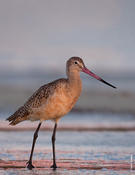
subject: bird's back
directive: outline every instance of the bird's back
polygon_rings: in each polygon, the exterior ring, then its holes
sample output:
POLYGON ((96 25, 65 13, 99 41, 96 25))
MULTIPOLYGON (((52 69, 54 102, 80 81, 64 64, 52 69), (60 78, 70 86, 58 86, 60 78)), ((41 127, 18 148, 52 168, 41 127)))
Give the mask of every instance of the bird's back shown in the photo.
POLYGON ((14 114, 10 116, 10 117, 6 119, 9 120, 11 125, 15 125, 20 122, 26 120, 34 120, 32 121, 39 120, 41 121, 46 120, 55 120, 56 123, 59 119, 70 111, 76 102, 81 93, 82 85, 80 77, 80 72, 85 65, 81 59, 77 57, 73 57, 67 61, 66 71, 67 73, 67 79, 59 79, 45 85, 39 88, 27 101, 24 105, 17 110, 14 114))
POLYGON ((30 119, 29 118, 29 117, 35 115, 34 112, 37 111, 35 110, 40 111, 42 106, 45 106, 49 98, 53 96, 54 93, 56 93, 56 89, 59 89, 67 84, 67 79, 59 79, 47 84, 46 84, 42 86, 27 100, 25 104, 18 109, 15 113, 8 118, 7 119, 10 123, 11 125, 15 125, 22 121, 30 119))

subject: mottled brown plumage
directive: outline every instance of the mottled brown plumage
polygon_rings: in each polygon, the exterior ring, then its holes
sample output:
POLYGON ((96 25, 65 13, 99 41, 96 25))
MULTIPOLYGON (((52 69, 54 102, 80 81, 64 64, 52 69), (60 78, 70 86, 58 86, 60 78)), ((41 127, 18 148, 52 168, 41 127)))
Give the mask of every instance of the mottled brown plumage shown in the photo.
POLYGON ((68 78, 66 79, 59 79, 45 85, 41 87, 29 98, 25 104, 21 107, 12 115, 7 119, 10 123, 10 125, 15 125, 25 120, 38 120, 42 121, 47 120, 53 120, 56 122, 64 115, 70 111, 77 100, 81 92, 81 82, 79 72, 80 74, 80 70, 84 65, 84 64, 81 58, 75 57, 71 57, 67 62, 67 74, 68 78), (78 65, 74 62, 78 62, 78 65), (75 70, 73 69, 76 68, 75 70))
POLYGON ((10 125, 15 125, 25 120, 29 120, 33 121, 40 120, 40 122, 34 134, 32 147, 30 157, 28 162, 27 163, 27 168, 31 170, 31 169, 35 167, 32 165, 32 159, 36 140, 38 136, 38 132, 40 128, 42 121, 48 120, 52 120, 55 121, 55 124, 52 137, 53 160, 53 165, 50 167, 54 169, 54 170, 57 168, 55 156, 55 138, 57 126, 57 123, 59 119, 70 111, 76 102, 81 93, 82 85, 80 77, 80 73, 81 71, 86 73, 106 84, 114 88, 116 88, 114 86, 108 83, 92 72, 86 68, 84 64, 82 59, 78 57, 72 57, 67 61, 66 70, 67 75, 67 79, 59 79, 45 85, 39 88, 28 100, 25 104, 21 107, 12 115, 8 118, 7 119, 10 123, 10 125))

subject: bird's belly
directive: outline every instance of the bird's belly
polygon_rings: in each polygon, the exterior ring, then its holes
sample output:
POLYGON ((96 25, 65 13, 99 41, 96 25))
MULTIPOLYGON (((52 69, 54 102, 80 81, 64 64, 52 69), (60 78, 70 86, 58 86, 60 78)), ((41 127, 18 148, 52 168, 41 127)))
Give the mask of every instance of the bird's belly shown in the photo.
POLYGON ((58 98, 54 100, 52 99, 45 108, 45 115, 46 115, 51 118, 56 119, 54 118, 59 118, 63 116, 69 112, 72 108, 75 103, 76 102, 72 99, 66 98, 59 98, 58 96, 58 98))
POLYGON ((42 106, 35 110, 34 114, 36 118, 43 121, 44 120, 57 120, 69 112, 72 108, 77 100, 77 98, 71 98, 64 96, 57 96, 50 98, 47 103, 42 105, 42 106))

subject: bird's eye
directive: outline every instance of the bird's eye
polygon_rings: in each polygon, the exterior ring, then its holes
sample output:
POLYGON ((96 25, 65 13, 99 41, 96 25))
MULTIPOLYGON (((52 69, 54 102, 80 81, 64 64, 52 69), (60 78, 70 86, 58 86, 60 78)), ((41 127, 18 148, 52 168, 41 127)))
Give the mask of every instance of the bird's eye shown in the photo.
POLYGON ((78 64, 76 61, 73 63, 78 64))

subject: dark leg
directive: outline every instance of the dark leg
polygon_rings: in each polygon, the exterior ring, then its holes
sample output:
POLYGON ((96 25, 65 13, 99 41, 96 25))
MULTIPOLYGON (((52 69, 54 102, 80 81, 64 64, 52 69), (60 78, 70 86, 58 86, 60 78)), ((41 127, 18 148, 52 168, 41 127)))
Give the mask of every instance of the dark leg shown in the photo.
POLYGON ((53 156, 53 165, 50 167, 54 169, 52 170, 56 170, 57 167, 55 157, 55 138, 57 126, 57 123, 55 123, 55 124, 52 137, 52 142, 53 156))
POLYGON ((38 132, 40 128, 41 124, 40 122, 34 134, 33 138, 33 142, 30 156, 29 161, 27 163, 27 167, 29 170, 33 170, 31 169, 35 167, 32 165, 32 158, 35 144, 36 140, 38 136, 38 132))

